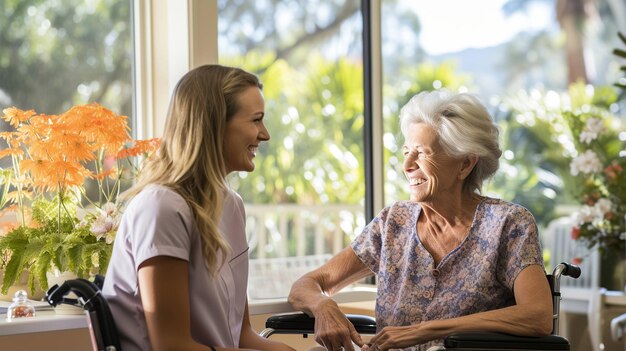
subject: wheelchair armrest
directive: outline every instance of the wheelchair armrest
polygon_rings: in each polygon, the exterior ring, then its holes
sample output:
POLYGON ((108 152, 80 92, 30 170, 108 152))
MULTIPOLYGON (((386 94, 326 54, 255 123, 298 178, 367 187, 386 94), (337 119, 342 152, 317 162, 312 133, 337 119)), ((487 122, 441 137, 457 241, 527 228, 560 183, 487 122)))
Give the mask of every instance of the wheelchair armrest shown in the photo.
MULTIPOLYGON (((276 314, 268 318, 265 325, 267 329, 272 329, 275 334, 314 334, 315 318, 309 316, 303 312, 293 312, 291 313, 276 314)), ((376 320, 372 317, 361 315, 346 314, 347 319, 353 324, 357 332, 361 334, 376 334, 376 320)))
POLYGON ((570 350, 570 345, 566 338, 555 335, 551 335, 544 337, 525 337, 493 332, 469 332, 465 333, 457 333, 447 336, 444 340, 444 346, 448 349, 472 349, 489 350, 493 349, 498 350, 504 349, 527 350, 570 350))

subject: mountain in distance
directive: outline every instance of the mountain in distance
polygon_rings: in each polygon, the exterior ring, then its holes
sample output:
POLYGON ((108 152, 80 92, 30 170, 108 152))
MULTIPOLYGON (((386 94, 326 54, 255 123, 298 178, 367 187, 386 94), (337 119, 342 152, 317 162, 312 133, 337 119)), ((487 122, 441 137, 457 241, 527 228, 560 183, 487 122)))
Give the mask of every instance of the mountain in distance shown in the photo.
POLYGON ((450 61, 456 63, 456 71, 460 74, 466 74, 471 76, 471 83, 478 90, 474 92, 486 98, 495 95, 501 95, 505 89, 506 85, 506 72, 501 68, 505 53, 506 43, 500 45, 482 48, 471 48, 456 52, 442 54, 438 55, 428 56, 428 59, 435 63, 449 62, 450 61))

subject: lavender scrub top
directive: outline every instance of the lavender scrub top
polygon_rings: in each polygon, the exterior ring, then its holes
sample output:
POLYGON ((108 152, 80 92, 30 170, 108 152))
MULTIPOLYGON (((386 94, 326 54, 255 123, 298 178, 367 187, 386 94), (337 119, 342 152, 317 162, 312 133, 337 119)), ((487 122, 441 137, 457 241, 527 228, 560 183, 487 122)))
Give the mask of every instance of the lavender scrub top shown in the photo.
POLYGON ((194 339, 203 345, 234 348, 238 347, 247 295, 248 261, 248 246, 245 234, 245 214, 242 200, 233 190, 226 191, 223 204, 223 212, 219 227, 221 234, 230 245, 231 252, 214 279, 209 272, 202 253, 202 241, 189 205, 178 193, 164 186, 150 185, 143 190, 130 201, 124 212, 117 234, 102 293, 110 306, 120 336, 122 349, 126 351, 147 351, 151 349, 137 278, 137 273, 140 263, 157 256, 169 256, 187 261, 189 265, 189 299, 191 334, 194 339))
MULTIPOLYGON (((536 223, 531 213, 521 206, 493 198, 483 198, 476 210, 467 238, 436 265, 431 255, 420 242, 416 227, 421 208, 416 202, 399 201, 381 211, 351 244, 353 250, 363 263, 375 273, 377 278, 377 297, 375 310, 378 330, 386 326, 401 326, 417 324, 423 321, 452 318, 505 307, 515 304, 513 285, 518 274, 529 265, 540 265, 543 269, 543 261, 536 223)), ((426 350, 430 347, 443 344, 443 340, 434 340, 428 343, 412 347, 404 350, 426 350)))

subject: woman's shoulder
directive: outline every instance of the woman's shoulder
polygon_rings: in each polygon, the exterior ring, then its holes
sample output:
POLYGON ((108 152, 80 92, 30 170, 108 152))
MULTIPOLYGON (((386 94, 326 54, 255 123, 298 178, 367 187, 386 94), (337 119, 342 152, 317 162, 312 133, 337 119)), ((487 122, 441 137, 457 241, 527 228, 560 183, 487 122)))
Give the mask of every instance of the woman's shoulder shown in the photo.
POLYGON ((502 218, 507 217, 527 218, 533 220, 534 220, 534 216, 532 214, 527 208, 522 205, 509 201, 497 198, 488 197, 484 197, 481 202, 478 208, 478 211, 486 215, 498 216, 502 218))
POLYGON ((227 188, 225 192, 225 201, 232 201, 236 203, 238 206, 239 204, 243 205, 243 200, 241 196, 235 191, 229 188, 227 188))
POLYGON ((386 220, 392 219, 394 218, 402 220, 415 216, 416 212, 419 212, 421 208, 417 202, 406 200, 399 200, 383 208, 377 217, 386 220))
POLYGON ((230 213, 234 212, 239 213, 245 218, 245 209, 244 205, 243 200, 239 194, 232 189, 228 188, 225 192, 224 196, 223 209, 223 213, 230 213))
POLYGON ((416 202, 408 200, 397 200, 387 207, 389 209, 393 211, 394 210, 408 210, 406 209, 412 210, 421 209, 420 205, 416 202))
POLYGON ((148 185, 133 197, 129 202, 124 212, 130 212, 153 213, 164 214, 170 212, 187 212, 190 210, 188 205, 182 196, 174 190, 164 185, 152 184, 148 185))

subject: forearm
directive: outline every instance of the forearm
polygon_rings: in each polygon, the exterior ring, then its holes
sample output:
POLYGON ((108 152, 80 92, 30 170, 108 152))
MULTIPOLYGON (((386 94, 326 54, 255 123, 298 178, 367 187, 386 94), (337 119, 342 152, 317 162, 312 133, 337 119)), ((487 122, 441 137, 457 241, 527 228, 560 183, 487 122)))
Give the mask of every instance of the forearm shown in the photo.
POLYGON ((317 269, 306 274, 296 281, 292 286, 288 299, 288 301, 295 309, 314 314, 318 306, 323 305, 327 302, 335 302, 329 297, 349 284, 372 274, 372 272, 363 264, 350 247, 347 247, 322 266, 317 269))
POLYGON ((382 349, 401 348, 421 344, 438 339, 442 339, 455 332, 498 332, 524 336, 544 336, 550 333, 551 325, 551 312, 546 315, 545 310, 516 306, 513 306, 491 311, 483 312, 456 318, 426 321, 418 324, 405 326, 386 327, 370 340, 382 349))
POLYGON ((324 291, 320 284, 314 279, 306 275, 299 279, 293 284, 288 297, 288 302, 292 305, 295 310, 303 311, 310 314, 314 314, 314 310, 322 303, 328 300, 332 300, 329 295, 329 292, 324 291))
POLYGON ((544 336, 550 334, 552 327, 552 311, 539 308, 542 306, 521 306, 515 305, 508 307, 474 314, 456 318, 440 320, 435 320, 423 323, 423 327, 427 334, 433 336, 433 339, 438 338, 442 338, 454 332, 464 332, 485 331, 506 333, 515 335, 526 336, 544 336))
POLYGON ((294 351, 294 349, 282 343, 270 340, 262 337, 258 334, 250 327, 246 328, 242 329, 240 340, 240 347, 248 349, 271 351, 294 351))

